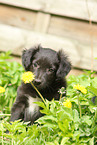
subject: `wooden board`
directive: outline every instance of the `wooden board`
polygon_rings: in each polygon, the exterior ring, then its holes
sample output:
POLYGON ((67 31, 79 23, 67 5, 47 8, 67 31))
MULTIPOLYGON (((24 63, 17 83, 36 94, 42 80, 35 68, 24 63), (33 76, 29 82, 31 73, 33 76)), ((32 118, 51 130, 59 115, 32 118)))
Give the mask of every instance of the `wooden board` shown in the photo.
MULTIPOLYGON (((45 0, 21 0, 23 1, 19 0, 0 0, 1 4, 5 4, 12 5, 19 7, 25 8, 33 10, 42 11, 47 13, 51 13, 56 15, 60 15, 70 17, 82 19, 89 20, 89 16, 86 3, 86 0, 47 0, 49 1, 45 0)), ((91 18, 91 20, 97 22, 97 0, 87 0, 88 2, 88 6, 91 18)))
POLYGON ((33 30, 39 32, 47 33, 55 35, 64 37, 65 36, 70 38, 74 38, 79 39, 83 41, 83 38, 86 41, 90 41, 90 35, 92 35, 93 39, 96 40, 97 40, 97 24, 92 24, 92 26, 90 26, 88 22, 71 19, 63 17, 55 16, 47 14, 40 12, 35 12, 28 10, 21 9, 19 8, 15 8, 10 6, 6 6, 2 5, 1 7, 0 5, 0 22, 6 24, 7 24, 18 27, 23 28, 30 30, 33 30))
POLYGON ((48 29, 50 21, 50 17, 52 17, 48 14, 45 14, 41 12, 38 12, 37 17, 35 28, 35 31, 46 33, 48 29))
POLYGON ((48 29, 48 33, 51 34, 60 36, 65 37, 63 36, 74 39, 79 39, 81 41, 90 41, 90 37, 92 36, 92 39, 95 41, 97 41, 97 24, 94 24, 90 25, 89 23, 82 21, 80 21, 72 19, 61 17, 56 16, 52 16, 50 20, 49 28, 48 29))
POLYGON ((14 26, 20 27, 22 28, 34 30, 35 25, 36 23, 37 13, 36 13, 32 11, 28 11, 23 9, 11 7, 5 6, 1 5, 3 6, 0 6, 0 22, 3 23, 8 24, 14 26))
POLYGON ((2 5, 1 7, 0 5, 0 22, 5 24, 9 24, 9 25, 18 27, 30 30, 33 30, 41 32, 46 33, 48 29, 50 21, 50 16, 49 14, 45 14, 41 12, 36 12, 28 10, 21 9, 19 8, 14 8, 16 7, 2 5))
MULTIPOLYGON (((86 41, 82 41, 75 39, 69 39, 65 37, 60 37, 47 34, 36 33, 36 32, 25 30, 2 24, 0 24, 0 51, 5 51, 12 50, 12 53, 16 55, 21 55, 22 51, 25 47, 28 48, 34 45, 40 44, 44 47, 49 47, 57 51, 62 48, 69 56, 70 59, 74 67, 76 67, 84 69, 91 69, 91 52, 90 43, 86 41)), ((94 58, 97 57, 97 42, 95 42, 94 45, 94 58)), ((94 70, 97 70, 97 60, 94 60, 94 70)))

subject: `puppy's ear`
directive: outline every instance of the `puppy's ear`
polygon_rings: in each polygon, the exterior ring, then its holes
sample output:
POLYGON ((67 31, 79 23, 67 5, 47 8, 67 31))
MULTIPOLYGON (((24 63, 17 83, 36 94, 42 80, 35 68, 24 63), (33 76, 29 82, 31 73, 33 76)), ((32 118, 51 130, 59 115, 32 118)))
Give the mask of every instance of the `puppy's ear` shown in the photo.
POLYGON ((71 64, 68 59, 68 58, 61 49, 57 54, 58 54, 59 64, 58 70, 57 71, 57 75, 56 73, 57 77, 58 78, 62 78, 66 76, 69 72, 71 69, 71 64))
POLYGON ((35 53, 39 51, 39 47, 35 48, 37 47, 33 48, 31 48, 27 50, 28 49, 23 50, 22 55, 22 63, 26 71, 28 71, 31 64, 31 59, 32 61, 34 54, 35 56, 35 53))

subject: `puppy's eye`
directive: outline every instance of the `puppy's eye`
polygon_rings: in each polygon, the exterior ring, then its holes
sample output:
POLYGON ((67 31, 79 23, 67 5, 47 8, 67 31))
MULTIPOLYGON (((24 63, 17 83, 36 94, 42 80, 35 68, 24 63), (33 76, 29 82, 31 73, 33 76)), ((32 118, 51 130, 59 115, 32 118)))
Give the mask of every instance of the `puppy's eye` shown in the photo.
POLYGON ((37 63, 33 63, 33 67, 38 67, 38 64, 37 63))
POLYGON ((52 72, 55 70, 52 68, 50 68, 49 71, 52 72))
POLYGON ((48 67, 47 72, 50 73, 54 72, 54 69, 53 68, 49 68, 48 67))

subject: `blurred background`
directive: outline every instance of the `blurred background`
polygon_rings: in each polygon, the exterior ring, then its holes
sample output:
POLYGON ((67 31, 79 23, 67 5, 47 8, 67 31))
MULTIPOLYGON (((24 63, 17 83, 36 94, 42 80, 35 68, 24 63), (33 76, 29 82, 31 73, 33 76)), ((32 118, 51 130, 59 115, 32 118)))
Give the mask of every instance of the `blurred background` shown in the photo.
POLYGON ((17 61, 21 63, 21 57, 22 51, 24 48, 28 48, 34 45, 42 44, 40 45, 42 46, 51 48, 57 51, 62 48, 67 54, 72 63, 73 67, 71 74, 78 74, 82 73, 83 68, 84 69, 97 71, 97 59, 97 0, 0 0, 0 52, 5 51, 9 51, 10 49, 14 57, 14 61, 17 61))

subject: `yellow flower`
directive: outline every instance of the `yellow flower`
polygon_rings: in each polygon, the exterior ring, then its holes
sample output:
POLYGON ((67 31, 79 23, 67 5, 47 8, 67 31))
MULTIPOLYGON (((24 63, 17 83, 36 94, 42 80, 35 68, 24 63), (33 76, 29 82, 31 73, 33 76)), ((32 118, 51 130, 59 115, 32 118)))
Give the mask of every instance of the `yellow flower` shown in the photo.
POLYGON ((63 101, 64 108, 65 107, 71 108, 72 106, 72 102, 71 104, 70 100, 67 99, 64 103, 63 101))
POLYGON ((0 86, 0 93, 4 93, 5 92, 5 88, 0 86))
POLYGON ((86 88, 85 87, 78 84, 76 85, 74 85, 73 89, 76 89, 80 91, 84 94, 88 93, 87 92, 86 88))
POLYGON ((26 72, 24 72, 22 76, 22 79, 24 83, 28 83, 32 82, 35 78, 35 76, 32 72, 28 71, 26 72))

